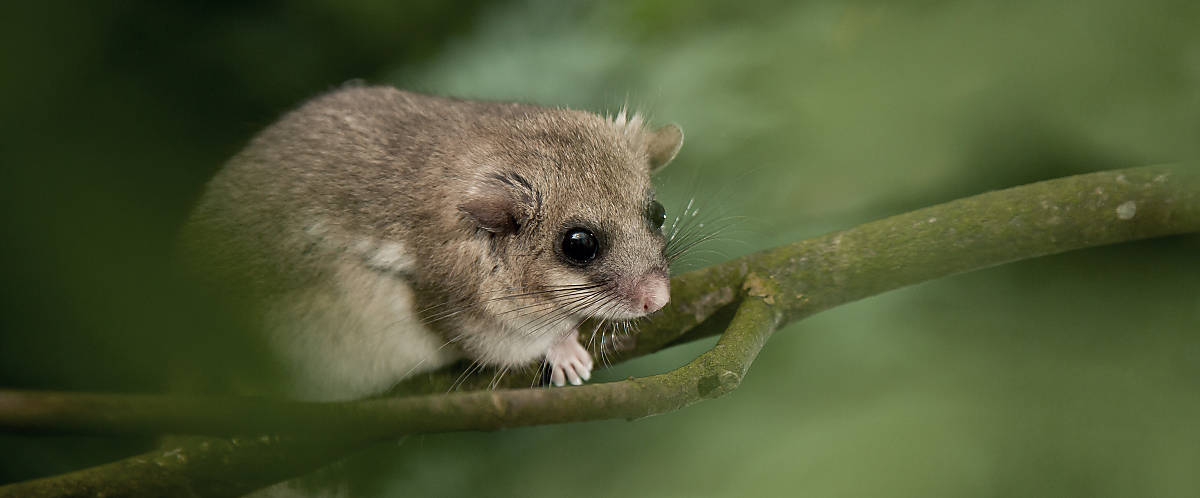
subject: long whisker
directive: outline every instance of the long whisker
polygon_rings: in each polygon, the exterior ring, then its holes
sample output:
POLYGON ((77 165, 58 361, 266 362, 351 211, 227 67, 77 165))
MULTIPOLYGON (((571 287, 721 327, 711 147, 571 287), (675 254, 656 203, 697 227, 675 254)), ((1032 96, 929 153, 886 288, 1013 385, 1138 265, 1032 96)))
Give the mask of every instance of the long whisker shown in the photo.
MULTIPOLYGON (((596 287, 600 284, 572 284, 569 285, 545 287, 536 291, 527 292, 491 298, 487 301, 493 300, 513 298, 540 294, 596 287)), ((429 306, 419 311, 421 313, 427 313, 436 309, 452 305, 452 303, 442 303, 429 306)), ((482 293, 483 295, 496 294, 521 289, 518 287, 511 287, 482 293)))
POLYGON ((535 375, 531 383, 530 388, 535 388, 539 384, 542 379, 541 373, 545 372, 548 364, 548 359, 544 355, 540 365, 538 368, 538 375, 535 375))
MULTIPOLYGON (((598 295, 596 297, 564 309, 552 316, 554 319, 546 320, 541 325, 526 331, 526 335, 537 335, 574 316, 581 314, 590 314, 586 312, 592 307, 597 306, 603 306, 617 298, 613 295, 598 295)), ((587 318, 582 318, 576 326, 583 323, 587 318)))
POLYGON ((610 299, 610 294, 604 293, 597 293, 597 294, 550 312, 528 324, 531 329, 525 331, 526 335, 532 336, 537 335, 547 329, 576 314, 590 306, 606 299, 610 299))
POLYGON ((596 335, 599 330, 605 323, 605 318, 598 318, 596 326, 592 330, 585 345, 585 349, 591 350, 596 344, 596 335))
POLYGON ((484 365, 478 360, 473 360, 469 365, 458 377, 448 390, 447 393, 454 392, 464 383, 467 378, 478 370, 484 365))
POLYGON ((673 248, 666 256, 669 262, 674 259, 700 244, 716 239, 725 233, 730 227, 722 227, 712 232, 696 238, 679 247, 673 248))
POLYGON ((674 237, 667 242, 667 246, 676 246, 686 241, 687 237, 698 233, 703 233, 702 229, 707 225, 721 227, 734 225, 746 219, 746 217, 740 216, 724 216, 718 217, 691 218, 690 220, 695 222, 680 227, 673 233, 674 237))
MULTIPOLYGON (((615 301, 600 309, 596 314, 602 317, 595 328, 592 333, 592 339, 594 340, 597 332, 605 325, 608 320, 607 314, 611 312, 610 307, 615 307, 619 305, 619 301, 615 301)), ((600 334, 601 339, 597 345, 597 352, 602 364, 607 368, 611 366, 604 343, 604 333, 600 334)), ((618 322, 608 322, 612 327, 618 322)))
POLYGON ((588 290, 590 291, 580 291, 562 296, 552 296, 549 301, 537 302, 501 312, 496 315, 501 315, 533 308, 540 308, 529 312, 520 314, 509 318, 516 319, 543 311, 545 311, 549 308, 556 309, 562 303, 554 300, 561 298, 575 298, 567 302, 574 302, 580 299, 584 299, 593 295, 599 294, 604 291, 588 290))
POLYGON ((714 240, 724 239, 724 235, 736 227, 738 222, 743 217, 725 217, 712 222, 702 223, 691 229, 686 234, 682 235, 664 248, 664 257, 670 262, 674 262, 680 257, 699 245, 714 240))
MULTIPOLYGON (((475 306, 481 304, 500 300, 513 299, 518 299, 524 297, 564 292, 568 292, 598 287, 598 285, 588 285, 584 286, 569 286, 558 288, 552 288, 509 295, 499 296, 481 300, 475 303, 470 304, 466 306, 475 306)), ((444 308, 456 305, 458 303, 442 303, 444 304, 430 306, 420 311, 420 313, 435 317, 438 313, 431 315, 429 313, 439 308, 444 308)))
POLYGON ((510 366, 504 366, 494 375, 492 380, 489 384, 489 390, 493 391, 496 390, 505 375, 506 375, 510 368, 510 366))
POLYGON ((711 227, 715 226, 717 230, 724 230, 732 227, 745 218, 738 216, 726 216, 724 217, 709 219, 702 219, 690 218, 696 222, 686 226, 680 227, 670 240, 665 244, 664 252, 668 252, 673 249, 686 244, 690 241, 689 240, 706 233, 703 229, 707 226, 711 227))
MULTIPOLYGON (((513 295, 535 294, 542 292, 554 292, 554 290, 567 290, 588 287, 594 287, 595 283, 570 283, 563 286, 543 286, 539 289, 533 292, 516 294, 513 295)), ((523 287, 506 287, 501 289, 488 290, 479 294, 482 295, 491 295, 509 292, 513 290, 521 290, 523 287)), ((446 304, 434 305, 424 308, 420 311, 429 311, 439 307, 446 306, 446 304)))
POLYGON ((544 320, 560 318, 561 314, 571 314, 576 312, 581 308, 596 302, 596 300, 610 294, 612 287, 610 283, 606 282, 603 287, 582 295, 574 296, 571 300, 561 301, 552 300, 546 305, 551 306, 549 309, 540 309, 536 312, 545 312, 545 314, 527 321, 525 327, 533 327, 541 325, 544 320))
POLYGON ((448 318, 488 303, 503 300, 512 300, 524 298, 529 298, 533 296, 550 294, 551 299, 558 297, 569 297, 575 295, 584 294, 599 286, 599 285, 585 287, 557 289, 532 292, 508 296, 501 296, 467 304, 457 308, 446 310, 424 318, 423 323, 431 323, 448 318), (553 295, 561 292, 560 296, 553 295))

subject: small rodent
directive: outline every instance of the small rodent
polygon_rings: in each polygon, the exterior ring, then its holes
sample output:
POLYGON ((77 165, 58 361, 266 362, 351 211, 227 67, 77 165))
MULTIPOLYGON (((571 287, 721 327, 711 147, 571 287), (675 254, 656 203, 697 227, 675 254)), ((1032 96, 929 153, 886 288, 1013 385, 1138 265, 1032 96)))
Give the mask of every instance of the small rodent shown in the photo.
POLYGON ((649 175, 673 159, 684 138, 678 125, 648 130, 640 116, 621 113, 613 119, 575 110, 514 103, 465 100, 417 94, 386 87, 352 86, 313 98, 261 132, 212 179, 185 229, 185 244, 207 274, 242 284, 253 298, 267 343, 287 371, 286 396, 310 400, 346 400, 381 393, 408 376, 465 358, 499 368, 523 366, 545 357, 555 386, 588 380, 594 361, 579 341, 578 325, 586 318, 633 319, 661 309, 669 300, 668 271, 661 228, 666 214, 655 198, 649 175))

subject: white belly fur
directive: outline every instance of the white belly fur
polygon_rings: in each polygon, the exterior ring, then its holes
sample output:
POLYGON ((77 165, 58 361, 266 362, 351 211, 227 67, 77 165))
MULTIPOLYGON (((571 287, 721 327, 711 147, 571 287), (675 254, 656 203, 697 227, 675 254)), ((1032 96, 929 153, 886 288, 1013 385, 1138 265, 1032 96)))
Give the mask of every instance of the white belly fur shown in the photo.
POLYGON ((325 401, 357 399, 383 392, 404 378, 449 364, 459 357, 458 350, 425 326, 413 311, 413 292, 403 279, 355 261, 340 263, 326 285, 285 296, 270 307, 268 318, 269 339, 275 352, 280 355, 289 371, 286 394, 295 399, 325 401))

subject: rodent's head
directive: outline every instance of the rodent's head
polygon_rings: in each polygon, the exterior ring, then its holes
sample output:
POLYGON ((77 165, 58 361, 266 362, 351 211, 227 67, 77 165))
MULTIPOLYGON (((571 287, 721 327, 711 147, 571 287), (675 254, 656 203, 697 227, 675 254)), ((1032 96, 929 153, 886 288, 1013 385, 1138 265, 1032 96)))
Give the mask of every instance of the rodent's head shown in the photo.
POLYGON ((505 119, 505 126, 481 129, 489 144, 471 154, 482 161, 459 208, 465 224, 476 230, 476 237, 487 240, 489 254, 497 258, 491 272, 509 276, 480 289, 482 295, 522 296, 518 299, 497 300, 489 308, 506 322, 518 327, 592 317, 622 320, 636 318, 659 310, 669 301, 668 262, 664 252, 663 224, 667 214, 655 197, 649 176, 672 160, 682 144, 681 128, 670 124, 656 130, 645 130, 641 117, 626 118, 624 112, 612 119, 576 111, 554 109, 505 119))

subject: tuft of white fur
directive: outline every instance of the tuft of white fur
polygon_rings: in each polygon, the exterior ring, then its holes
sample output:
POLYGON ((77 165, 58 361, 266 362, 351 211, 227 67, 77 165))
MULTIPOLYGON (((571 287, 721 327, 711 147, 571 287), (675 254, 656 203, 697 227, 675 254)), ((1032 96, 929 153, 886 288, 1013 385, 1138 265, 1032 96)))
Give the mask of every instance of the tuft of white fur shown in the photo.
POLYGON ((362 241, 355 245, 367 265, 373 268, 398 273, 406 273, 412 270, 416 263, 414 259, 402 243, 391 241, 362 241))
POLYGON ((627 105, 623 105, 616 115, 606 116, 606 120, 623 136, 628 140, 635 141, 640 140, 646 123, 644 115, 637 111, 631 111, 627 105))

